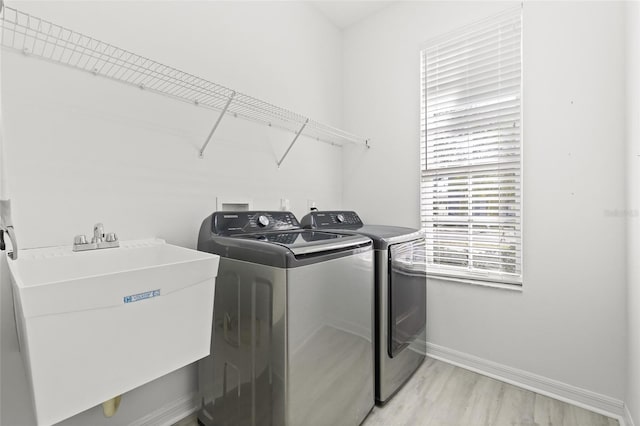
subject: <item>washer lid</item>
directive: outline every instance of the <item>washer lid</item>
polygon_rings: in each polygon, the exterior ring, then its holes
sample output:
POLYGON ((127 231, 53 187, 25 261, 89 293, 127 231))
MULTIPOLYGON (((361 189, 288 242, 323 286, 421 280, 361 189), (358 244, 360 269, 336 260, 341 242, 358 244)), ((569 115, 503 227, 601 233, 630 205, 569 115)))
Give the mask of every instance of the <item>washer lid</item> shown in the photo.
POLYGON ((241 239, 245 239, 278 245, 286 248, 292 252, 295 256, 299 256, 308 254, 348 249, 369 243, 369 238, 358 235, 332 233, 323 231, 305 230, 291 230, 291 231, 244 234, 235 235, 234 238, 241 239))
POLYGON ((287 212, 216 212, 205 219, 201 225, 198 241, 198 250, 219 255, 224 258, 282 268, 291 268, 309 265, 373 250, 371 238, 357 234, 328 232, 324 230, 303 230, 293 215, 287 212), (265 216, 269 221, 261 221, 260 216, 265 216), (283 219, 282 215, 288 217, 283 219))

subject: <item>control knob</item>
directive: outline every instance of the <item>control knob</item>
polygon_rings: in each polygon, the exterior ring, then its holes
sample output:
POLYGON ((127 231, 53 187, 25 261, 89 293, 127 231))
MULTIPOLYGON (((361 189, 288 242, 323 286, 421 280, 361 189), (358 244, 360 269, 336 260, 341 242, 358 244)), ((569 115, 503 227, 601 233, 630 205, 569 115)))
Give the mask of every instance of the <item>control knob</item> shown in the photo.
POLYGON ((343 223, 345 219, 344 215, 340 214, 339 213, 336 217, 338 223, 343 223))
POLYGON ((261 214, 258 218, 258 225, 261 227, 266 227, 268 224, 269 226, 269 220, 266 216, 262 215, 261 214))

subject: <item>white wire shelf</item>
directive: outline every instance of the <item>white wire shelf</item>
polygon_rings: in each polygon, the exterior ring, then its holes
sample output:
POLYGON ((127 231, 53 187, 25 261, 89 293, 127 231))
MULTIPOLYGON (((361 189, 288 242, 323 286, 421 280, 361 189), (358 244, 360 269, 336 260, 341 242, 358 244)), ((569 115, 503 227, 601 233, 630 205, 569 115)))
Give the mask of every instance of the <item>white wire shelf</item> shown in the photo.
POLYGON ((200 152, 201 156, 223 117, 229 115, 260 123, 294 133, 294 139, 278 163, 280 165, 301 134, 323 142, 338 146, 348 143, 369 146, 369 140, 311 119, 303 115, 236 91, 221 85, 93 38, 7 6, 0 3, 1 45, 6 48, 49 61, 84 71, 202 107, 221 112, 200 152))

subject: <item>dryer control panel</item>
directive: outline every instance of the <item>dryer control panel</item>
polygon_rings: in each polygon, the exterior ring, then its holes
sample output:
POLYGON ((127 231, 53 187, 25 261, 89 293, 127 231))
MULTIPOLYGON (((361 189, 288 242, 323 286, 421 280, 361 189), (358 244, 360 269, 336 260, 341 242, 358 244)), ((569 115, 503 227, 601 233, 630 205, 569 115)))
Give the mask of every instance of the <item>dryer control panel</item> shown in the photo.
POLYGON ((337 229, 341 228, 348 229, 356 229, 362 227, 363 223, 355 211, 312 211, 303 217, 301 223, 304 228, 313 229, 337 229))
POLYGON ((301 228, 300 224, 295 216, 291 212, 279 211, 227 211, 223 212, 214 212, 212 220, 212 232, 219 235, 227 235, 246 234, 267 231, 289 230, 301 228))

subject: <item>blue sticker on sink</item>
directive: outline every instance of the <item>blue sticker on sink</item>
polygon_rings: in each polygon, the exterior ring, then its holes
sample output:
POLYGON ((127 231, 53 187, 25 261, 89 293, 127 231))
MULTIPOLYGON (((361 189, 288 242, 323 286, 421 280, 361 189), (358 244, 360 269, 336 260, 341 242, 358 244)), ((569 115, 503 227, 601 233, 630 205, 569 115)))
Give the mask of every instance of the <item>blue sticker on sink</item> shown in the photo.
POLYGON ((156 289, 156 290, 149 291, 133 295, 123 297, 124 303, 130 303, 135 302, 146 299, 152 298, 158 296, 160 296, 160 289, 156 289))

